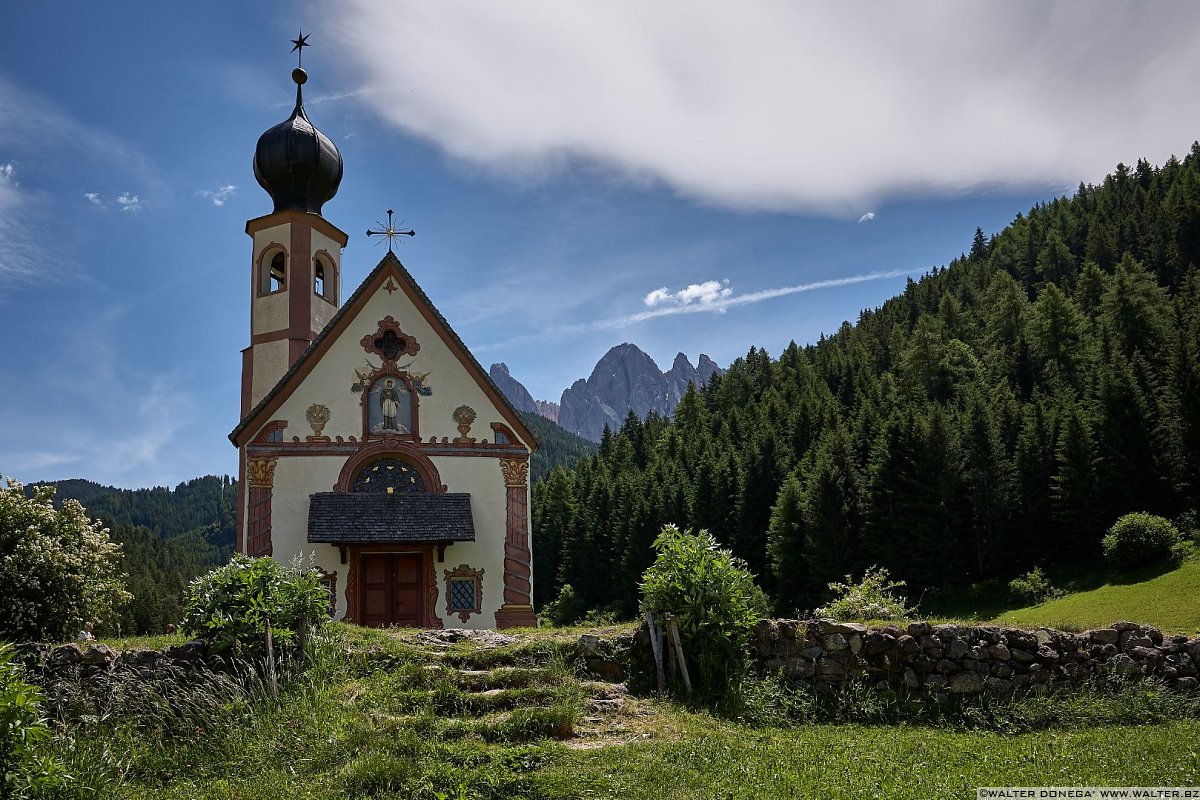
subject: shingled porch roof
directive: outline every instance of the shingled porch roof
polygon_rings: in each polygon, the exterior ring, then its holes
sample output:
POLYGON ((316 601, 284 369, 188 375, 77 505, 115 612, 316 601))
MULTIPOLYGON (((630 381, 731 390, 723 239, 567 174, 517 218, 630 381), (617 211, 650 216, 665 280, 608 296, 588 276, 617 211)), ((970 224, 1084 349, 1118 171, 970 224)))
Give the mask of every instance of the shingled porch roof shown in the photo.
POLYGON ((357 493, 325 492, 311 495, 308 519, 308 542, 339 544, 377 544, 475 541, 475 533, 469 493, 357 493))

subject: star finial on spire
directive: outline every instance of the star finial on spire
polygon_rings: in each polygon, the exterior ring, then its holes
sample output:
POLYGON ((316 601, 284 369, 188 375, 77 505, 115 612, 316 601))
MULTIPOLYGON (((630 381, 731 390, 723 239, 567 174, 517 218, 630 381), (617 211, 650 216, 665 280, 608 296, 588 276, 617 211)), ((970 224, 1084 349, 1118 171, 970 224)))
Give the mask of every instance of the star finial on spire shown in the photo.
POLYGON ((298 66, 302 66, 302 48, 310 46, 307 41, 308 37, 300 30, 297 39, 291 41, 294 46, 291 52, 298 52, 298 66))

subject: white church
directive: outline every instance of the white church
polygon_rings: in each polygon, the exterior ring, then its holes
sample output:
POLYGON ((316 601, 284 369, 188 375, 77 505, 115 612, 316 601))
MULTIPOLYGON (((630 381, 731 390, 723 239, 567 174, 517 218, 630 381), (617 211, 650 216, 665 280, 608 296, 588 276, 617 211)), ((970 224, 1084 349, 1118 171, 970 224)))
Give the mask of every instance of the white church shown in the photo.
POLYGON ((349 297, 342 297, 341 256, 348 235, 322 217, 322 206, 336 195, 344 167, 337 147, 308 120, 301 101, 306 72, 295 69, 296 107, 289 118, 260 136, 254 158, 254 175, 273 200, 273 212, 246 222, 252 240, 250 345, 242 351, 241 420, 229 437, 239 451, 238 552, 287 560, 313 553, 333 596, 333 617, 369 626, 496 628, 536 625, 532 602, 529 460, 538 442, 453 329, 391 250, 349 297))

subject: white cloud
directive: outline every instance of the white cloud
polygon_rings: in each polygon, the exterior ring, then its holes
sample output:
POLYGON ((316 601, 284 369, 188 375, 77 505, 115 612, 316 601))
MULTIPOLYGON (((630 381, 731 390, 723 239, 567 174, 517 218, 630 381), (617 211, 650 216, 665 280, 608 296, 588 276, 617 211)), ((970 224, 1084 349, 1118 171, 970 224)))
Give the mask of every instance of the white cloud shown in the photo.
POLYGON ((859 223, 870 222, 874 220, 876 216, 874 212, 867 212, 861 216, 858 220, 859 223))
POLYGON ((601 3, 548 3, 538 0, 510 0, 504 3, 433 3, 342 0, 336 12, 321 7, 353 72, 349 88, 386 123, 435 143, 456 157, 501 170, 534 174, 579 158, 605 164, 639 180, 659 181, 693 199, 739 208, 817 211, 854 218, 881 198, 904 192, 950 193, 992 185, 1064 188, 1103 177, 1117 162, 1184 152, 1200 128, 1200 104, 1181 103, 1200 67, 1200 3, 1130 4, 1112 0, 1090 2, 923 0, 826 3, 763 0, 750 6, 713 0, 611 0, 601 3))
POLYGON ((733 291, 728 285, 728 280, 720 281, 711 280, 698 284, 691 284, 681 290, 674 292, 668 291, 666 287, 656 289, 647 294, 644 299, 645 305, 652 308, 656 306, 666 305, 671 306, 686 306, 694 304, 701 306, 709 306, 720 302, 731 295, 733 291))
POLYGON ((0 184, 17 185, 14 178, 15 166, 12 162, 7 162, 9 163, 0 164, 0 184))
POLYGON ((222 207, 227 199, 235 192, 237 187, 231 184, 226 184, 220 186, 217 190, 213 191, 205 190, 197 190, 194 194, 211 200, 212 204, 218 207, 222 207))
POLYGON ((724 283, 720 284, 714 281, 688 286, 693 289, 712 284, 722 287, 716 295, 710 293, 701 295, 712 298, 706 302, 686 301, 679 299, 687 290, 670 294, 664 286, 647 294, 643 302, 652 308, 637 313, 573 324, 554 326, 547 330, 515 336, 506 340, 489 342, 472 348, 475 353, 504 350, 522 342, 533 340, 544 340, 547 336, 594 331, 622 329, 635 324, 659 317, 701 313, 724 313, 729 309, 758 303, 790 295, 881 280, 920 274, 922 269, 896 269, 814 281, 808 283, 767 289, 738 295, 724 283), (669 298, 670 305, 661 305, 660 296, 669 298))
POLYGON ((103 207, 105 204, 101 195, 96 192, 86 192, 82 194, 91 204, 103 207))
POLYGON ((117 196, 115 201, 122 211, 137 212, 142 211, 145 207, 139 196, 127 192, 123 192, 117 196))

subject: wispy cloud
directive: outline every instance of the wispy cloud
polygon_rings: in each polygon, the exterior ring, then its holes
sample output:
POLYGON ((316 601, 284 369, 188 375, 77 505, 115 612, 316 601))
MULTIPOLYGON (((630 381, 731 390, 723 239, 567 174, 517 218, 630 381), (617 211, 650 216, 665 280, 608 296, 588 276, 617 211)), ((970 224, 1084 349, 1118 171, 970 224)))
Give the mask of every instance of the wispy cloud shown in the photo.
POLYGON ((521 176, 579 160, 599 162, 634 178, 660 180, 685 196, 735 208, 816 211, 855 219, 878 198, 911 192, 955 193, 981 186, 1068 187, 1104 176, 1116 162, 1144 155, 1156 162, 1185 149, 1200 126, 1200 104, 1179 104, 1200 68, 1200 3, 965 3, 949 0, 848 3, 803 3, 763 0, 748 14, 741 4, 710 0, 614 0, 602 3, 380 3, 375 0, 342 0, 330 26, 352 72, 350 85, 394 87, 359 99, 388 124, 433 142, 455 157, 521 176))
POLYGON ((139 196, 128 192, 123 192, 116 198, 116 202, 122 211, 133 212, 138 212, 143 210, 145 206, 139 196))
POLYGON ((722 281, 712 280, 697 284, 691 284, 683 289, 673 292, 664 287, 653 290, 644 297, 644 304, 649 307, 664 306, 680 307, 695 304, 701 306, 709 306, 720 302, 730 297, 733 293, 727 279, 722 281))
POLYGON ((120 193, 112 199, 111 203, 103 194, 96 192, 84 192, 82 196, 91 204, 97 207, 107 209, 113 204, 122 211, 135 213, 145 210, 146 206, 139 195, 126 191, 120 193))
POLYGON ((874 220, 876 216, 875 212, 871 211, 873 212, 868 212, 859 217, 858 221, 859 223, 870 222, 874 220))
POLYGON ((821 280, 739 294, 733 291, 726 281, 708 281, 690 286, 673 293, 663 288, 654 290, 645 296, 644 303, 652 308, 645 311, 614 317, 551 327, 547 330, 516 336, 503 341, 491 342, 471 348, 476 352, 502 350, 520 342, 537 339, 542 340, 549 336, 596 331, 620 329, 660 317, 702 313, 723 313, 731 309, 802 293, 912 275, 921 274, 921 269, 896 269, 821 280))
POLYGON ((190 390, 187 375, 179 369, 148 371, 128 361, 114 344, 127 324, 132 306, 120 305, 105 308, 57 309, 53 312, 87 327, 92 339, 86 352, 69 352, 52 364, 21 362, 0 367, 0 383, 12 389, 7 401, 20 411, 22 426, 5 431, 2 471, 26 481, 59 477, 84 477, 118 485, 151 485, 161 482, 161 475, 175 476, 178 453, 171 449, 181 431, 191 424, 200 404, 190 390), (75 399, 86 396, 87 414, 78 413, 75 399))
POLYGON ((217 207, 222 207, 228 198, 235 193, 237 187, 232 184, 224 184, 214 191, 208 190, 198 190, 193 194, 211 200, 212 204, 217 207))
MULTIPOLYGON (((633 314, 590 323, 583 327, 594 329, 609 329, 622 327, 658 317, 699 313, 723 313, 729 309, 753 304, 786 296, 818 290, 916 274, 916 270, 890 270, 822 280, 801 284, 768 289, 738 295, 724 282, 708 281, 703 284, 695 284, 671 295, 672 304, 633 314), (719 291, 709 291, 713 287, 718 287, 719 291)), ((664 290, 656 290, 646 297, 646 305, 652 305, 649 301, 651 295, 664 290)))
MULTIPOLYGON (((20 187, 15 163, 10 161, 0 164, 0 286, 32 281, 38 274, 38 265, 42 256, 32 234, 28 208, 29 195, 20 187)), ((0 303, 4 302, 4 295, 0 294, 0 303)))

